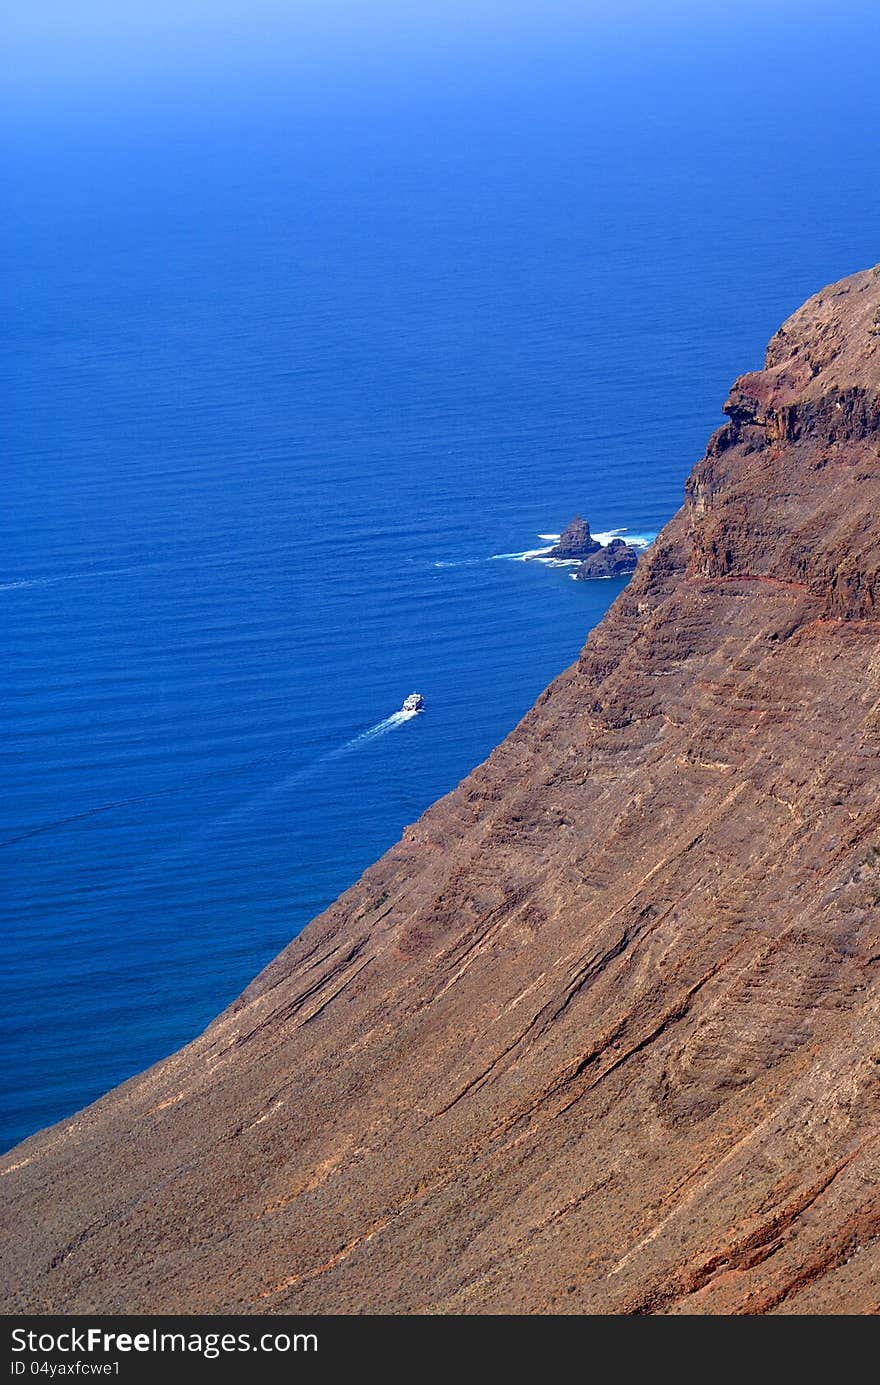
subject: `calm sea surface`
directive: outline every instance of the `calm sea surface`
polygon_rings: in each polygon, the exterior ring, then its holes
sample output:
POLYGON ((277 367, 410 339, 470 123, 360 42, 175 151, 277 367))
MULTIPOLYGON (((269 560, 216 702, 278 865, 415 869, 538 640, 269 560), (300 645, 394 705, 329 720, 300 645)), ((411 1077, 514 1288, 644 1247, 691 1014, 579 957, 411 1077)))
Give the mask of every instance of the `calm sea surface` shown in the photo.
POLYGON ((622 584, 572 582, 567 571, 495 555, 523 553, 580 511, 596 528, 652 536, 672 514, 735 374, 758 365, 767 336, 814 289, 879 258, 880 154, 872 83, 826 72, 824 88, 788 85, 786 114, 762 93, 770 62, 751 73, 745 45, 737 60, 607 76, 571 59, 561 75, 538 65, 436 90, 349 93, 347 103, 283 88, 195 100, 178 93, 159 111, 133 100, 116 121, 97 108, 23 122, 5 158, 4 482, 0 535, 0 622, 4 655, 1 820, 4 1146, 71 1112, 195 1035, 287 941, 497 743, 577 651, 622 584), (381 726, 414 688, 427 699, 425 715, 381 726))

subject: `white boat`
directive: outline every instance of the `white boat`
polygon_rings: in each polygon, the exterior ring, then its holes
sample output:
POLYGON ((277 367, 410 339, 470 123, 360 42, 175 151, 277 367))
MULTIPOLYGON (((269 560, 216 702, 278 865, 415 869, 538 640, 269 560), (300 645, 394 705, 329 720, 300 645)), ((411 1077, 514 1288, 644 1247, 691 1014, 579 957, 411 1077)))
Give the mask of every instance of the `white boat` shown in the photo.
POLYGON ((424 700, 421 694, 414 692, 406 697, 402 705, 402 711, 407 712, 417 712, 424 709, 424 700))

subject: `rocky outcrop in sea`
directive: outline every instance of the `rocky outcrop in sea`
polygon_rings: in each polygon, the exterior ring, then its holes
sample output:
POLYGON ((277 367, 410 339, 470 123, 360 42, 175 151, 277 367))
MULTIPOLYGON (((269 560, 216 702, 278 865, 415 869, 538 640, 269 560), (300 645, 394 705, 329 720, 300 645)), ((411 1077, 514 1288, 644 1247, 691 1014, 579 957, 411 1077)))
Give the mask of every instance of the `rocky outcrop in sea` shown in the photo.
POLYGON ((568 560, 585 558, 599 551, 602 547, 601 543, 592 536, 589 523, 576 515, 568 524, 547 556, 551 558, 568 560))
POLYGON ((570 561, 580 559, 584 560, 573 575, 578 580, 624 576, 633 572, 643 549, 637 546, 627 545, 622 538, 613 538, 605 545, 592 535, 589 523, 577 515, 565 528, 554 547, 545 555, 551 559, 570 561))
POLYGON ((576 580, 587 580, 629 575, 634 571, 643 550, 635 546, 627 545, 621 538, 614 538, 606 545, 602 545, 583 562, 574 574, 576 580))

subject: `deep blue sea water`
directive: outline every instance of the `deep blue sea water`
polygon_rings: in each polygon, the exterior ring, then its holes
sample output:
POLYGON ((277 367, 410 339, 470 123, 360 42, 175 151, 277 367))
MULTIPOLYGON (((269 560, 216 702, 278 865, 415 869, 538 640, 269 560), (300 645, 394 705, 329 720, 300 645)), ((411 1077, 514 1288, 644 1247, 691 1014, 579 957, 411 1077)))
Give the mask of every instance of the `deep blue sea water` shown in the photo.
POLYGON ((535 548, 579 510, 598 529, 654 535, 674 511, 735 373, 758 365, 767 336, 813 290, 880 257, 880 147, 870 45, 848 44, 846 66, 826 63, 827 34, 817 21, 766 46, 735 34, 600 60, 589 45, 523 52, 512 66, 476 54, 459 81, 372 81, 343 93, 317 83, 166 92, 157 106, 138 93, 25 112, 5 156, 4 484, 0 534, 0 620, 4 652, 1 816, 4 1146, 76 1109, 195 1035, 297 931, 497 743, 577 651, 622 584, 570 582, 567 571, 493 556, 535 548), (366 737, 416 688, 427 698, 426 714, 366 737))

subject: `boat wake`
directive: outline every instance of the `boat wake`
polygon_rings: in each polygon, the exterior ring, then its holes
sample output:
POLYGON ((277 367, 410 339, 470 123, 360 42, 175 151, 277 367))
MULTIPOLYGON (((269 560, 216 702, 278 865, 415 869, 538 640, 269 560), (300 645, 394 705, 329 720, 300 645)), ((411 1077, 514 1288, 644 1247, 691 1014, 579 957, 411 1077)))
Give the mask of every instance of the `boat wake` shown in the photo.
POLYGON ((311 779, 325 767, 356 751, 360 747, 381 737, 418 714, 401 710, 359 733, 345 742, 319 756, 313 761, 254 794, 211 822, 193 839, 187 845, 191 847, 204 838, 224 829, 237 822, 248 819, 261 810, 264 806, 289 790, 311 779))
POLYGON ((374 740, 419 715, 419 709, 400 709, 382 721, 368 728, 335 749, 327 753, 315 762, 315 768, 329 760, 337 759, 355 749, 366 742, 374 740))
POLYGON ((647 548, 654 542, 657 534, 639 534, 631 533, 625 526, 607 531, 594 532, 593 537, 606 546, 615 538, 622 538, 629 546, 647 548))
POLYGON ((169 852, 152 858, 148 866, 152 872, 159 863, 165 865, 189 856, 206 840, 254 817, 270 803, 290 790, 310 780, 325 767, 384 735, 418 715, 418 711, 409 711, 401 709, 290 774, 257 792, 213 819, 169 852))
POLYGON ((0 593, 36 588, 49 587, 76 582, 85 582, 128 575, 159 567, 159 564, 147 563, 112 569, 94 570, 24 578, 0 582, 0 593))
MULTIPOLYGON (((113 568, 92 567, 87 569, 0 580, 0 593, 80 583, 85 584, 151 572, 158 573, 199 572, 217 565, 227 566, 231 558, 228 549, 194 555, 190 561, 173 558, 136 562, 113 568)), ((262 560, 265 556, 263 550, 254 550, 249 554, 237 549, 236 559, 262 560)))
MULTIPOLYGON (((402 709, 359 733, 278 782, 262 790, 202 827, 183 847, 195 845, 213 831, 241 818, 287 789, 307 780, 322 768, 418 716, 421 708, 402 709)), ((113 812, 195 788, 216 777, 242 773, 268 761, 273 757, 263 754, 233 768, 226 767, 191 776, 178 783, 94 806, 62 818, 25 828, 18 833, 0 841, 0 850, 37 837, 113 812)), ((180 852, 176 850, 169 854, 175 858, 180 852)))

